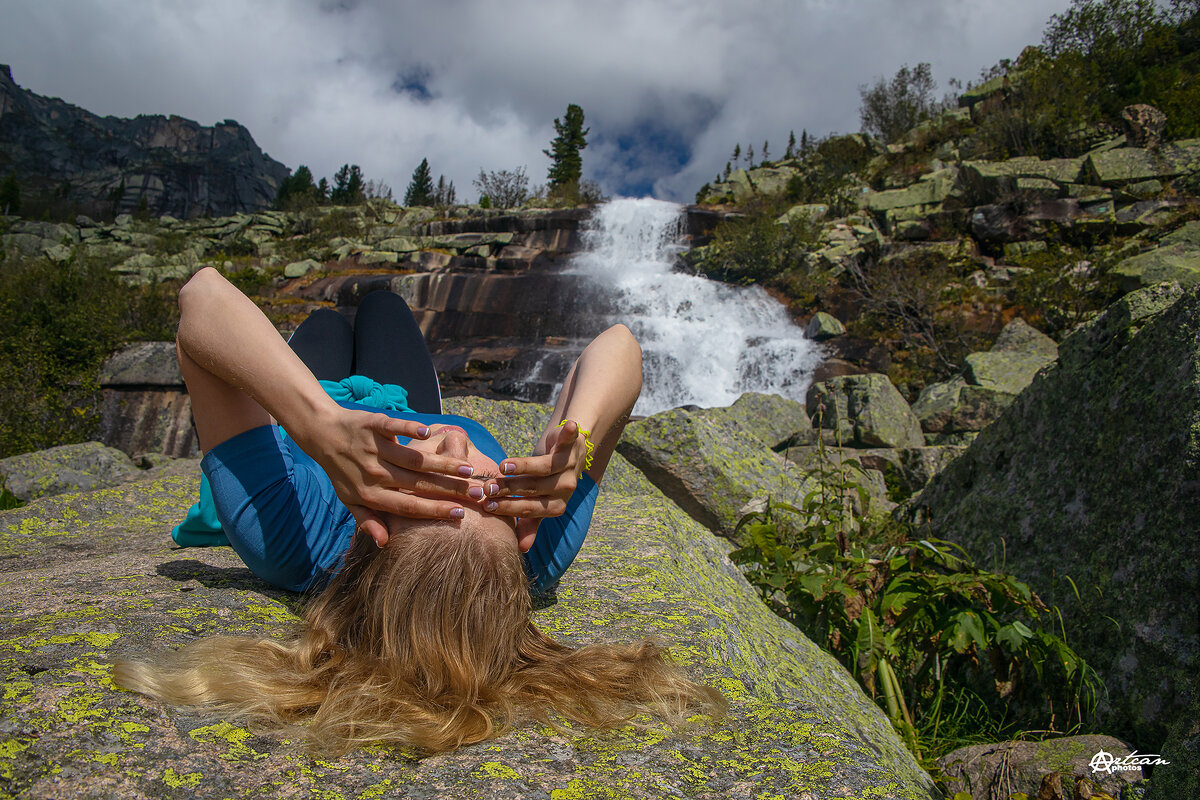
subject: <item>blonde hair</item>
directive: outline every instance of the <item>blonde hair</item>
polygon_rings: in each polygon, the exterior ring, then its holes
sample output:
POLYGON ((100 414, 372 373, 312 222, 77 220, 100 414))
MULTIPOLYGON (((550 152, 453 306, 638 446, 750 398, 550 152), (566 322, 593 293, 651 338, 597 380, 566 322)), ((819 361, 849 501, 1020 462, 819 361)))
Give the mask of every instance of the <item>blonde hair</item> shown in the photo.
POLYGON ((688 679, 662 648, 647 640, 632 645, 595 644, 573 649, 546 636, 531 622, 532 600, 521 557, 514 544, 447 525, 422 525, 394 533, 381 550, 366 536, 356 536, 337 574, 305 611, 301 627, 284 641, 221 636, 202 640, 150 658, 117 662, 113 680, 119 685, 173 704, 210 707, 272 727, 302 724, 312 751, 333 756, 372 742, 410 745, 432 753, 496 737, 525 719, 553 722, 552 715, 595 728, 617 727, 645 711, 677 724, 693 709, 719 716, 726 704, 717 691, 688 679))

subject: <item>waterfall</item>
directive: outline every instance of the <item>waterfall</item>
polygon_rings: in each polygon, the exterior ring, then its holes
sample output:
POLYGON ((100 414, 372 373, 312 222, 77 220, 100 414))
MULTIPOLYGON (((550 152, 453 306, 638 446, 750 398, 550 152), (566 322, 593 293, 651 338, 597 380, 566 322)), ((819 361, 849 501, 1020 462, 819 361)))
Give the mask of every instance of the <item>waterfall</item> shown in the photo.
POLYGON ((784 307, 759 287, 736 287, 674 271, 684 231, 682 206, 657 200, 617 198, 596 209, 583 236, 585 251, 574 257, 568 271, 581 276, 597 307, 607 311, 609 323, 626 323, 641 344, 644 356, 644 389, 634 413, 646 415, 681 405, 726 406, 747 391, 775 393, 803 402, 813 372, 822 359, 819 347, 791 322, 784 307))

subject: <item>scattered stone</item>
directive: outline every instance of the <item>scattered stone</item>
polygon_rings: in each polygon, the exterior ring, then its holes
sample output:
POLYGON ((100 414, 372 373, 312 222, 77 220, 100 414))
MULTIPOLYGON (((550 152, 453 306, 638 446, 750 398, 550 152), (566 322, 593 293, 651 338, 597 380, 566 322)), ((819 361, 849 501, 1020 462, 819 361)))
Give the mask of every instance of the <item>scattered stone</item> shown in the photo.
POLYGON ((920 424, 910 407, 885 375, 874 373, 839 377, 811 387, 808 394, 807 412, 816 421, 821 406, 821 427, 837 431, 843 444, 858 447, 919 447, 924 445, 920 424))
POLYGON ((837 318, 827 313, 818 311, 813 316, 804 331, 806 337, 818 341, 822 341, 845 334, 845 327, 837 318))
POLYGON ((1155 149, 1161 145, 1167 122, 1167 116, 1158 109, 1148 104, 1134 104, 1124 108, 1122 112, 1122 122, 1127 143, 1133 147, 1155 149))
MULTIPOLYGON (((1088 780, 1093 790, 1106 792, 1113 798, 1123 798, 1123 788, 1140 782, 1143 777, 1141 769, 1098 774, 1089 767, 1092 757, 1103 751, 1120 760, 1134 752, 1121 741, 1110 736, 1085 735, 1049 739, 1041 742, 1021 741, 973 745, 957 749, 940 758, 937 763, 951 797, 962 791, 975 798, 1008 797, 1021 792, 1030 798, 1041 798, 1040 790, 1044 780, 1052 775, 1059 775, 1059 785, 1069 783, 1073 788, 1078 778, 1088 780)), ((1072 800, 1079 795, 1071 791, 1066 797, 1072 800)))
POLYGON ((1012 352, 1041 355, 1050 359, 1057 358, 1059 348, 1053 339, 1032 327, 1020 317, 1014 317, 1002 330, 991 348, 991 352, 1012 352))
POLYGON ((124 483, 138 476, 140 472, 125 453, 97 442, 86 442, 81 444, 65 445, 31 453, 14 456, 0 460, 0 484, 20 500, 27 502, 38 498, 70 492, 85 491, 124 483))
POLYGON ((744 505, 763 494, 785 502, 799 502, 812 487, 803 472, 766 446, 763 439, 747 430, 741 421, 730 419, 727 415, 699 413, 682 408, 664 412, 628 424, 617 451, 644 473, 655 486, 696 520, 727 537, 732 536, 744 505))
POLYGON ((322 270, 322 264, 313 259, 306 259, 301 261, 288 263, 284 268, 283 274, 285 278, 292 279, 302 277, 313 271, 322 270))

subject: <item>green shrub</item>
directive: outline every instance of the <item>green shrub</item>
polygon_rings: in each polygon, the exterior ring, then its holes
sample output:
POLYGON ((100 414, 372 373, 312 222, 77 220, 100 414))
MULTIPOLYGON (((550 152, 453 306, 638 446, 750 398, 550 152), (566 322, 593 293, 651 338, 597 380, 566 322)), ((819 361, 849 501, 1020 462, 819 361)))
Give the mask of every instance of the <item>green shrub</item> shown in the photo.
POLYGON ((784 223, 777 222, 778 206, 772 206, 753 209, 743 216, 727 219, 717 225, 703 261, 698 267, 708 277, 734 284, 769 283, 793 271, 803 267, 805 254, 819 236, 820 224, 804 218, 796 218, 784 223))
POLYGON ((797 506, 770 502, 764 512, 747 514, 736 528, 745 545, 730 554, 771 606, 839 660, 886 711, 897 730, 917 756, 934 757, 960 744, 959 733, 982 730, 997 738, 1010 737, 1017 729, 1058 730, 1085 722, 1102 685, 1093 670, 1050 627, 1058 611, 1047 608, 1028 586, 1015 578, 979 569, 961 549, 950 543, 922 537, 912 525, 889 517, 862 517, 854 509, 867 507, 866 491, 850 479, 852 461, 832 462, 821 444, 819 465, 814 471, 820 485, 797 506))
POLYGON ((41 258, 11 258, 0 260, 0 457, 85 440, 93 436, 98 422, 98 371, 102 360, 125 341, 174 338, 176 283, 136 287, 121 282, 106 265, 79 257, 63 265, 41 258))

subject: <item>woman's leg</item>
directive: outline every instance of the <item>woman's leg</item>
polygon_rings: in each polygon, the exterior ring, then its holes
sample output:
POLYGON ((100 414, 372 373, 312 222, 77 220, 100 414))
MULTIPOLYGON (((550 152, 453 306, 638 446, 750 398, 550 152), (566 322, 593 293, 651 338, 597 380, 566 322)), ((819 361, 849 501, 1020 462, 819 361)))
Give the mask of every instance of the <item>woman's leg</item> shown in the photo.
POLYGON ((353 329, 350 324, 342 315, 331 309, 319 308, 310 314, 293 333, 287 342, 318 380, 340 381, 352 374, 354 347, 353 329))
POLYGON ((424 413, 441 413, 441 397, 436 370, 421 331, 403 298, 389 291, 376 291, 367 295, 359 305, 354 324, 355 357, 354 372, 382 383, 402 386, 408 391, 408 404, 413 411, 424 413))

